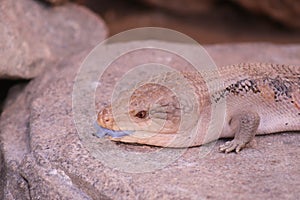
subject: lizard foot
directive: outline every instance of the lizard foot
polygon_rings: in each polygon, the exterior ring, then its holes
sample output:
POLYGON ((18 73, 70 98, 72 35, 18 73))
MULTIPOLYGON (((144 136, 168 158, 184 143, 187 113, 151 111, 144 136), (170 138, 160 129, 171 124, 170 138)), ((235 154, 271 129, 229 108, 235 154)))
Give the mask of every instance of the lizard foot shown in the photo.
POLYGON ((229 123, 229 125, 232 129, 235 134, 234 139, 231 141, 226 142, 225 144, 220 146, 219 150, 222 152, 228 153, 234 151, 237 153, 242 149, 250 142, 251 142, 255 135, 255 134, 260 122, 260 118, 258 114, 254 112, 248 111, 243 111, 238 114, 233 116, 229 123))
POLYGON ((227 153, 231 152, 235 150, 236 154, 237 153, 246 146, 246 143, 242 141, 234 139, 235 140, 229 141, 228 141, 224 144, 219 147, 219 150, 222 152, 227 153))

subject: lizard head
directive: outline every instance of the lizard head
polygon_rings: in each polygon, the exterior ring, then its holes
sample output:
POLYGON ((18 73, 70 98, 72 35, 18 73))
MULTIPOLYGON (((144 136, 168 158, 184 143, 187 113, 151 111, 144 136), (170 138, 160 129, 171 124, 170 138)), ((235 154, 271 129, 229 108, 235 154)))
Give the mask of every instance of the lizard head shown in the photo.
POLYGON ((167 76, 160 82, 153 82, 142 84, 134 89, 122 92, 113 100, 111 105, 105 108, 98 113, 96 127, 98 137, 109 136, 110 140, 132 143, 146 144, 158 146, 181 147, 190 146, 191 142, 198 145, 199 141, 194 140, 191 134, 194 130, 199 118, 199 107, 195 88, 191 87, 189 82, 182 76, 178 75, 167 76))
POLYGON ((105 108, 98 113, 97 120, 98 125, 102 127, 116 132, 120 131, 120 135, 122 130, 129 131, 145 131, 166 134, 176 133, 180 122, 180 111, 181 113, 179 102, 174 93, 169 88, 157 84, 150 83, 143 85, 136 89, 128 99, 120 97, 115 103, 105 108))

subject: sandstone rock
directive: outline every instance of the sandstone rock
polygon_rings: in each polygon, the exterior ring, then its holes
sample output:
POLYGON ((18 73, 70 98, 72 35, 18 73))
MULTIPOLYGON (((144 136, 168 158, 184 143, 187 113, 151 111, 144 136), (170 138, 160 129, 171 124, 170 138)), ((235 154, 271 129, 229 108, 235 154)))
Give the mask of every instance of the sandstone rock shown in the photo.
POLYGON ((251 11, 256 13, 260 13, 268 16, 288 26, 294 27, 299 29, 300 27, 300 3, 299 1, 291 0, 276 0, 278 1, 270 0, 259 1, 245 0, 232 0, 235 2, 251 11))
MULTIPOLYGON (((299 29, 300 27, 300 2, 293 0, 266 0, 262 1, 244 0, 231 0, 224 3, 232 2, 247 9, 248 10, 254 13, 262 14, 271 18, 287 26, 293 27, 299 29)), ((156 0, 140 0, 142 1, 155 6, 169 10, 177 14, 183 14, 187 16, 206 13, 215 11, 214 9, 221 5, 220 2, 213 0, 207 0, 203 1, 195 0, 168 0, 164 1, 156 0)))
POLYGON ((163 1, 157 0, 141 0, 149 4, 164 8, 175 12, 178 13, 190 15, 193 14, 197 14, 210 11, 212 10, 216 2, 215 0, 200 0, 202 1, 196 0, 184 0, 186 1, 180 0, 167 0, 163 1))
POLYGON ((44 1, 54 5, 61 5, 69 1, 70 0, 44 0, 44 1))
MULTIPOLYGON (((4 192, 4 199, 17 199, 22 194, 29 194, 30 199, 180 199, 243 199, 252 198, 269 199, 273 198, 286 199, 296 199, 300 177, 299 149, 300 135, 290 133, 257 137, 256 145, 243 151, 238 155, 234 154, 225 155, 218 152, 219 141, 206 156, 202 157, 200 150, 205 151, 209 146, 188 149, 178 159, 161 169, 146 173, 130 172, 121 172, 118 167, 111 168, 106 161, 97 159, 79 136, 82 127, 76 127, 72 117, 72 93, 75 77, 81 62, 88 53, 88 50, 77 55, 66 58, 56 66, 49 67, 49 71, 30 82, 22 92, 16 96, 12 91, 0 120, 2 153, 5 159, 0 168, 6 168, 6 177, 2 181, 0 187, 4 192)), ((208 51, 218 65, 224 65, 242 62, 270 62, 296 64, 300 63, 300 45, 243 44, 206 46, 208 51)), ((97 102, 98 108, 107 101, 117 79, 134 64, 140 64, 155 61, 172 66, 182 67, 187 63, 165 52, 151 50, 129 53, 112 63, 111 67, 104 75, 104 82, 99 86, 97 102)), ((111 147, 120 149, 127 160, 128 153, 141 154, 141 159, 148 153, 162 149, 153 147, 128 145, 115 143, 98 139, 91 136, 91 132, 87 131, 86 136, 92 138, 91 143, 98 143, 102 154, 109 153, 111 149, 101 149, 101 145, 108 143, 111 147)), ((137 162, 132 164, 136 167, 147 168, 148 163, 137 162)), ((117 163, 118 153, 110 159, 117 163)), ((90 96, 85 96, 83 101, 89 101, 90 96)), ((170 152, 175 154, 177 150, 171 148, 170 152)), ((164 160, 155 160, 158 164, 164 160)), ((87 76, 97 76, 93 73, 87 76)), ((125 165, 129 163, 119 163, 125 165)))
MULTIPOLYGON (((188 35, 202 44, 232 43, 249 42, 269 42, 282 44, 287 43, 291 44, 300 42, 300 31, 292 30, 287 27, 283 27, 276 23, 272 23, 267 17, 259 15, 254 15, 244 9, 240 9, 227 1, 217 1, 211 12, 198 14, 190 12, 188 13, 180 13, 164 9, 158 9, 154 6, 144 6, 145 2, 140 0, 140 3, 132 3, 132 1, 125 1, 123 0, 109 1, 82 0, 77 2, 82 4, 88 7, 103 17, 109 28, 110 34, 114 35, 129 29, 148 26, 153 27, 163 27, 178 31, 188 35)), ((184 9, 188 7, 185 2, 190 2, 185 0, 180 8, 184 9)), ((160 1, 162 5, 166 1, 160 1)), ((198 0, 199 4, 204 1, 198 0)), ((173 1, 178 2, 179 0, 173 1)))
POLYGON ((96 45, 106 37, 107 33, 106 27, 102 20, 97 17, 86 9, 77 5, 69 4, 59 7, 52 8, 33 0, 18 0, 14 1, 8 0, 2 0, 0 7, 0 28, 1 32, 0 43, 0 53, 1 57, 0 64, 0 78, 13 79, 29 79, 37 76, 47 66, 67 56, 77 53, 83 49, 90 48, 96 45))

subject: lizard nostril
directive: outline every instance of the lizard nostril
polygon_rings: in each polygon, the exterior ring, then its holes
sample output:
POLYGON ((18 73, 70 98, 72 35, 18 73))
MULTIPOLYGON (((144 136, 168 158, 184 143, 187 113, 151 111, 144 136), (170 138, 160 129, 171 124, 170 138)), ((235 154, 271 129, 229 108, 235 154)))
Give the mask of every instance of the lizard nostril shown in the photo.
POLYGON ((107 116, 106 115, 103 119, 104 122, 107 123, 111 122, 111 119, 107 116))

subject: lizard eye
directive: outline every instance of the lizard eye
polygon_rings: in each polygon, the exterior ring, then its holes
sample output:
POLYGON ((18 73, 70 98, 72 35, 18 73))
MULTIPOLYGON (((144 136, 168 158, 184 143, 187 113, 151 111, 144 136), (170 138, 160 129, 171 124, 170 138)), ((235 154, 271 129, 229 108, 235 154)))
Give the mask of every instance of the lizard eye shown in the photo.
POLYGON ((143 110, 139 112, 135 115, 135 116, 141 119, 145 119, 143 118, 147 117, 147 111, 143 110))

